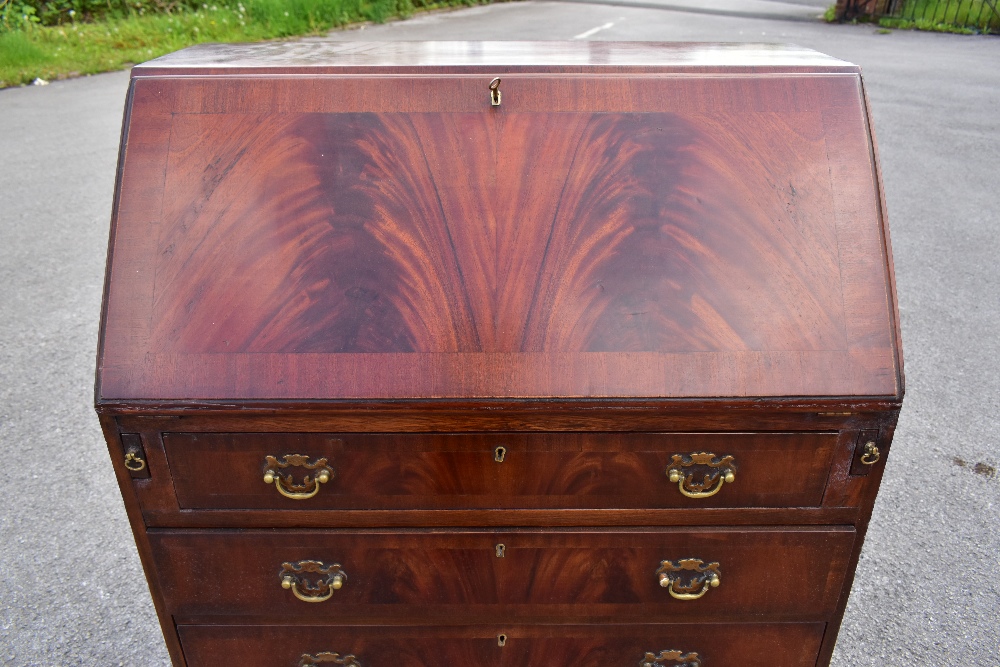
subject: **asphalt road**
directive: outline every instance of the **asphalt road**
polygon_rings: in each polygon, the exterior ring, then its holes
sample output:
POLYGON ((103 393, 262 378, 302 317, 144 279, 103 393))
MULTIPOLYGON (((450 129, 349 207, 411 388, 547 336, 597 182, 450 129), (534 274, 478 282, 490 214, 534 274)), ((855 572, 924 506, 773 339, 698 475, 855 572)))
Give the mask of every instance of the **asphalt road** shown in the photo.
MULTIPOLYGON (((795 42, 863 66, 880 148, 895 258, 907 376, 906 401, 834 660, 836 667, 949 665, 996 667, 1000 662, 1000 447, 997 442, 1000 393, 1000 217, 997 194, 1000 165, 1000 38, 909 32, 879 34, 870 26, 830 26, 809 19, 823 10, 826 1, 712 0, 607 0, 603 2, 530 1, 423 15, 408 21, 335 33, 329 39, 565 39, 795 42)), ((110 74, 0 92, 0 459, 4 477, 0 515, 0 663, 7 665, 163 666, 169 664, 91 402, 97 327, 118 140, 127 73, 110 74)))

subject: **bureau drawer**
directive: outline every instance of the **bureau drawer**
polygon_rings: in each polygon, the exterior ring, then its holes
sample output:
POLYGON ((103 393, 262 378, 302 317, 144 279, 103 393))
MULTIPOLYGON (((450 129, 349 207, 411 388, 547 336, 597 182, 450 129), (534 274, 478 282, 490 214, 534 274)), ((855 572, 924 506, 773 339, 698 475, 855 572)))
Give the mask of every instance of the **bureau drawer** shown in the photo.
POLYGON ((820 506, 837 440, 836 432, 801 432, 793 433, 655 434, 641 433, 370 434, 165 433, 163 441, 180 509, 465 509, 508 508, 558 509, 573 508, 810 507, 820 506))
POLYGON ((539 620, 557 614, 582 620, 826 620, 835 610, 856 534, 851 527, 807 527, 790 529, 681 529, 369 531, 150 530, 149 537, 165 604, 170 613, 183 616, 226 615, 311 619, 436 619, 439 623, 491 618, 500 608, 511 618, 539 620))
POLYGON ((300 667, 313 664, 339 664, 351 667, 420 667, 465 666, 488 667, 583 667, 636 666, 647 660, 656 667, 814 667, 826 624, 790 623, 786 624, 562 625, 505 626, 501 625, 429 627, 413 626, 248 626, 182 625, 177 628, 188 667, 214 667, 237 664, 241 667, 300 667), (339 655, 339 662, 329 655, 323 661, 322 653, 339 655))

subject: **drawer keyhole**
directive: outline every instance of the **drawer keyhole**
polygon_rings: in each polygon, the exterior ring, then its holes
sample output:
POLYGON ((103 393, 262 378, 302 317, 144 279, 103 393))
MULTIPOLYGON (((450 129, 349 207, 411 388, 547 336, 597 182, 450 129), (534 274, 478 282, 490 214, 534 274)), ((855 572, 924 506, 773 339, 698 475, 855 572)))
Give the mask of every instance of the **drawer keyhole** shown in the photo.
POLYGON ((508 637, 504 634, 500 634, 497 636, 498 646, 500 647, 504 647, 506 643, 508 637))
POLYGON ((499 445, 495 450, 494 454, 494 458, 496 462, 500 463, 504 462, 507 451, 505 447, 499 445))
POLYGON ((505 558, 505 545, 501 543, 496 545, 495 549, 496 551, 496 557, 501 558, 505 558))

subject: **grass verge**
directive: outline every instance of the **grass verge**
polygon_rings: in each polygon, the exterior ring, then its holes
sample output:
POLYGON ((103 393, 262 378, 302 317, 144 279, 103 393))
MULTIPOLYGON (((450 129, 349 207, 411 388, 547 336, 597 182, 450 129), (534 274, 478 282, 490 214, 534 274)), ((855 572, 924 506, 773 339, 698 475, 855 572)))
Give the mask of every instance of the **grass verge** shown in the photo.
POLYGON ((23 28, 0 32, 0 88, 29 83, 36 79, 51 80, 120 69, 200 42, 248 42, 322 33, 336 27, 364 21, 381 22, 391 18, 406 17, 416 11, 452 6, 479 4, 480 0, 443 0, 415 3, 410 0, 244 0, 233 6, 221 4, 204 4, 199 10, 108 19, 97 23, 76 23, 53 26, 41 26, 25 23, 23 28))

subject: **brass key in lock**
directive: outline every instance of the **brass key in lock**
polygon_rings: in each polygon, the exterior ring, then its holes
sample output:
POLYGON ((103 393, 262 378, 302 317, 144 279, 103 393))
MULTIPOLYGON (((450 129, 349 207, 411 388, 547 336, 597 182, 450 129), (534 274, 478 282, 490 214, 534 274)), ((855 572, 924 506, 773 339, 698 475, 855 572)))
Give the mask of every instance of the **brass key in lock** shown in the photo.
POLYGON ((499 88, 502 79, 498 77, 492 80, 489 86, 490 91, 491 103, 492 106, 501 106, 501 92, 499 88))

